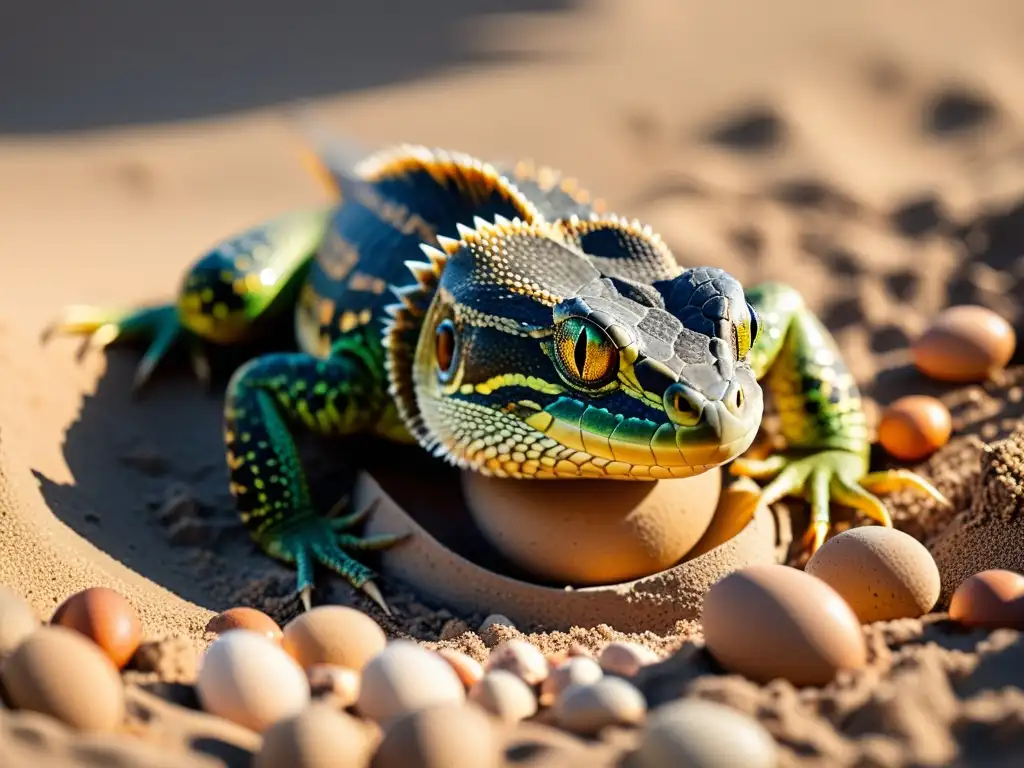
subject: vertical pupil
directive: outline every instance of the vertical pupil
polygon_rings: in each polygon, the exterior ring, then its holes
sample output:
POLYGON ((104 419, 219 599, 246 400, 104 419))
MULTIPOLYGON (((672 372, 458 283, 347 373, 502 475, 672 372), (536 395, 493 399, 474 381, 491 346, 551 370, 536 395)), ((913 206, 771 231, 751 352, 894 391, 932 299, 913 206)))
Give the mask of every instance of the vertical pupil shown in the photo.
POLYGON ((452 363, 454 347, 454 334, 450 323, 446 321, 439 326, 436 335, 436 355, 439 368, 442 372, 447 372, 452 363))
POLYGON ((574 349, 574 360, 579 377, 583 379, 587 360, 587 353, 588 335, 587 330, 584 326, 580 331, 577 337, 574 349))

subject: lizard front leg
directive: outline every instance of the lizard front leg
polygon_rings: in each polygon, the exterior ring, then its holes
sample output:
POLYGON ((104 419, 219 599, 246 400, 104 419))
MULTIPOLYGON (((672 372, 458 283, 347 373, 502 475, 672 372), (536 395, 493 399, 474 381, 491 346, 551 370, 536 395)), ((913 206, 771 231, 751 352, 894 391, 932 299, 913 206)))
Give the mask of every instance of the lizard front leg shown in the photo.
POLYGON ((387 613, 391 613, 373 579, 373 572, 346 552, 388 548, 405 536, 382 535, 362 538, 343 532, 364 518, 369 509, 338 518, 319 514, 313 507, 307 481, 290 429, 296 425, 321 435, 351 434, 371 429, 381 408, 382 386, 361 356, 341 350, 325 360, 302 353, 275 353, 255 358, 238 369, 229 383, 225 408, 225 439, 231 489, 240 516, 255 542, 268 554, 297 567, 297 590, 307 610, 310 606, 314 562, 326 566, 369 595, 387 613))
POLYGON ((779 412, 782 435, 788 445, 785 452, 758 459, 738 458, 731 466, 731 473, 767 481, 759 501, 770 504, 789 494, 805 497, 811 505, 811 520, 804 538, 804 547, 812 554, 825 540, 831 526, 831 499, 859 510, 881 525, 892 526, 892 519, 884 503, 872 492, 884 493, 903 488, 913 488, 947 505, 945 497, 926 479, 905 469, 869 473, 869 431, 860 393, 829 331, 805 305, 796 289, 777 283, 764 283, 747 291, 747 297, 759 316, 760 330, 749 357, 757 378, 763 381, 779 412))

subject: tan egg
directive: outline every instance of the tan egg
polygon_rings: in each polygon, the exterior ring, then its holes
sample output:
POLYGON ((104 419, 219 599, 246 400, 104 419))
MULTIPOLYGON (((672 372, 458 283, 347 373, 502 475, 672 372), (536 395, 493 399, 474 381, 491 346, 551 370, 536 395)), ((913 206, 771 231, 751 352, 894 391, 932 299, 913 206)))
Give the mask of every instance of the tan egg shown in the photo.
POLYGON ((805 571, 830 585, 850 606, 861 623, 919 617, 927 613, 935 606, 941 592, 941 581, 938 566, 925 546, 908 534, 890 527, 870 525, 848 530, 833 536, 808 560, 805 571))
POLYGON ((682 699, 660 706, 649 714, 641 735, 639 747, 629 760, 630 768, 662 768, 666 766, 686 766, 690 768, 773 768, 778 765, 778 748, 770 733, 756 720, 726 705, 698 699, 682 699))
POLYGON ((637 643, 618 641, 613 641, 604 647, 598 657, 601 668, 606 672, 628 677, 634 677, 643 666, 659 662, 660 658, 654 651, 637 643))
POLYGON ((948 308, 941 312, 921 336, 911 346, 915 366, 922 372, 933 379, 950 382, 962 382, 983 381, 1005 367, 1014 354, 1016 341, 1014 329, 1004 318, 984 307, 973 305, 963 305, 948 308))
POLYGON ((536 685, 542 682, 549 673, 548 661, 540 650, 525 640, 513 639, 500 644, 491 651, 484 665, 485 672, 497 669, 505 669, 518 675, 529 685, 536 685))
POLYGON ((540 703, 547 707, 558 698, 564 690, 573 685, 585 685, 597 682, 603 677, 604 672, 598 662, 589 656, 574 656, 568 658, 552 668, 550 673, 541 685, 540 703))
POLYGON ((372 747, 365 730, 356 719, 325 704, 313 703, 301 712, 278 722, 264 733, 262 745, 251 764, 252 768, 365 768, 369 765, 372 747))
POLYGON ((517 675, 506 670, 498 669, 489 672, 468 691, 468 699, 505 722, 512 723, 518 722, 534 715, 538 708, 537 699, 532 689, 517 675))
POLYGON ((43 626, 26 639, 5 661, 0 678, 7 697, 14 708, 46 714, 76 729, 84 731, 114 731, 121 725, 125 714, 124 688, 116 666, 107 654, 94 643, 77 632, 64 626, 43 626))
POLYGON ((994 569, 977 573, 964 580, 957 588, 951 598, 949 611, 950 619, 966 626, 991 629, 1004 628, 1024 630, 1024 575, 1010 570, 994 569))
POLYGON ((57 608, 51 619, 51 624, 60 625, 74 630, 94 641, 121 669, 125 666, 138 648, 142 638, 142 624, 136 610, 126 598, 114 590, 103 587, 92 587, 70 596, 57 608))
POLYGON ((949 409, 937 398, 921 395, 910 395, 898 399, 884 410, 878 428, 878 440, 889 454, 903 461, 919 461, 929 456, 948 442, 952 432, 952 421, 949 409))
POLYGON ((359 673, 344 667, 326 664, 316 664, 306 670, 313 697, 330 697, 335 705, 345 708, 354 705, 358 698, 361 681, 359 673))
POLYGON ((623 678, 608 676, 590 684, 570 686, 563 691, 554 704, 553 713, 556 721, 563 729, 580 735, 591 736, 609 726, 627 726, 640 724, 646 716, 646 702, 642 694, 634 685, 623 678))
POLYGON ((276 643, 260 633, 237 628, 221 635, 206 649, 195 685, 198 698, 203 710, 262 733, 276 723, 299 713, 310 704, 310 688, 305 671, 276 643))
POLYGON ((279 643, 282 641, 283 633, 281 627, 266 613, 250 607, 233 607, 211 618, 206 627, 206 631, 217 634, 222 634, 232 629, 245 629, 265 635, 269 639, 279 643))
POLYGON ((819 579, 793 567, 771 564, 758 564, 733 572, 714 584, 705 597, 702 620, 707 651, 727 670, 762 683, 778 678, 786 679, 795 685, 822 685, 832 680, 840 669, 861 669, 867 662, 867 648, 860 623, 851 608, 833 588, 819 579))
POLYGON ((387 639, 383 629, 367 614, 349 607, 333 605, 317 606, 297 617, 284 626, 282 644, 285 650, 305 668, 321 663, 333 664, 360 671, 368 661, 384 649, 387 639))
POLYGON ((473 658, 464 653, 446 648, 435 651, 452 667, 464 685, 468 689, 483 677, 484 673, 483 666, 473 658))
POLYGON ((10 653, 40 626, 41 622, 32 608, 19 594, 0 584, 0 660, 10 653))
POLYGON ((465 689, 459 677, 448 663, 436 653, 408 640, 395 640, 388 643, 383 651, 370 660, 363 669, 361 687, 356 707, 363 716, 383 723, 405 713, 444 703, 462 703, 465 699, 465 689))
POLYGON ((477 705, 447 702, 400 716, 390 724, 373 758, 373 768, 499 768, 505 764, 498 724, 477 705))

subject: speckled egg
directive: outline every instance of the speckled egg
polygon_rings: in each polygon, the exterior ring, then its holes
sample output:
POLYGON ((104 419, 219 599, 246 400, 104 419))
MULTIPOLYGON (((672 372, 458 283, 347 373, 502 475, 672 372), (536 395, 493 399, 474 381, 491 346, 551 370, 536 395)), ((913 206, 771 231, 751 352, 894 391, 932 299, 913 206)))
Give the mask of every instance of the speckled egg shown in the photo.
POLYGON ((356 719, 325 704, 314 703, 299 713, 279 721, 264 733, 262 746, 251 763, 252 768, 365 768, 369 763, 372 746, 364 729, 356 719))
POLYGON ((806 572, 826 582, 849 604, 861 623, 919 617, 927 613, 935 606, 941 592, 941 581, 938 567, 930 553, 916 538, 896 529, 882 526, 868 525, 848 530, 833 536, 810 558, 805 568, 806 572))
POLYGON ((501 735, 497 722, 476 705, 468 703, 447 702, 401 715, 390 723, 373 759, 373 768, 491 768, 500 768, 505 765, 501 745, 501 735))
POLYGON ((26 639, 5 661, 0 672, 0 681, 14 708, 38 712, 51 716, 76 729, 86 731, 113 731, 121 725, 125 712, 124 688, 117 668, 109 656, 94 643, 78 632, 63 626, 42 626, 26 639))
POLYGON ((462 682, 448 663, 437 654, 410 640, 395 640, 388 643, 385 648, 364 666, 357 709, 363 716, 381 722, 386 722, 402 714, 438 704, 464 702, 466 693, 462 682))
POLYGON ((630 768, 662 768, 666 766, 686 766, 690 768, 774 768, 778 763, 778 751, 775 741, 765 728, 755 720, 728 706, 714 702, 695 699, 684 699, 671 702, 655 709, 649 714, 641 735, 639 747, 629 760, 630 768))
POLYGON ((883 448, 892 456, 902 461, 921 461, 948 443, 952 430, 952 419, 949 409, 937 398, 921 395, 911 395, 897 399, 884 410, 878 426, 878 439, 883 448))
POLYGON ((233 607, 211 618, 206 627, 206 631, 217 634, 221 634, 233 629, 247 629, 264 635, 273 641, 281 643, 283 635, 281 627, 266 613, 250 607, 233 607))
POLYGON ((704 598, 702 620, 707 651, 727 670, 762 683, 778 678, 785 678, 795 685, 822 685, 831 681, 840 669, 861 669, 867 662, 867 647, 860 623, 852 609, 834 589, 823 581, 801 570, 784 565, 758 564, 733 572, 715 583, 704 598))
POLYGON ((29 604, 19 594, 0 584, 0 660, 10 653, 40 626, 40 620, 29 604))
POLYGON ((258 732, 264 731, 279 721, 296 715, 310 703, 310 688, 306 673, 293 658, 283 651, 279 645, 262 634, 250 630, 236 629, 221 634, 206 650, 198 674, 195 687, 200 704, 209 713, 223 717, 258 732))
POLYGON ((305 668, 322 663, 338 665, 360 672, 368 661, 383 650, 387 640, 383 629, 368 615, 356 609, 335 605, 326 605, 316 607, 299 615, 284 627, 282 644, 284 649, 305 668))
POLYGON ((121 668, 125 666, 138 648, 142 638, 142 626, 140 618, 131 603, 117 591, 103 587, 92 587, 70 596, 57 608, 51 619, 52 624, 64 626, 80 633, 92 640, 121 668))
POLYGON ((962 305, 948 308, 937 315, 929 327, 911 346, 914 363, 921 372, 934 379, 951 382, 968 382, 985 380, 1007 365, 1014 353, 1016 341, 1014 329, 1004 318, 983 306, 962 305))
POLYGON ((962 581, 950 599, 949 614, 951 619, 966 626, 991 629, 1004 628, 1024 630, 1024 575, 1013 571, 1001 569, 991 569, 974 574, 962 581))

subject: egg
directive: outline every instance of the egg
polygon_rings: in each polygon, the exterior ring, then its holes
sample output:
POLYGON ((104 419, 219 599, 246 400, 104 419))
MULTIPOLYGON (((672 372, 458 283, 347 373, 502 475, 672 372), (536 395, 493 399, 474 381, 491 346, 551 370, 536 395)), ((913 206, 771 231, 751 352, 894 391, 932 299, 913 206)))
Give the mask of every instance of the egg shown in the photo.
POLYGON ((952 419, 949 409, 937 398, 923 395, 909 395, 896 400, 884 410, 878 426, 878 440, 889 454, 902 461, 919 461, 929 456, 948 442, 952 431, 952 419))
POLYGON ((533 690, 517 675, 506 670, 497 669, 487 673, 468 691, 468 700, 476 704, 505 722, 514 723, 532 716, 537 712, 538 702, 533 690))
POLYGON ((706 594, 701 619, 707 651, 727 670, 763 684, 780 677, 796 685, 822 685, 831 681, 840 669, 860 669, 867 663, 867 648, 861 625, 852 609, 833 588, 820 579, 793 567, 773 564, 757 564, 735 571, 716 582, 706 594))
POLYGON ((580 735, 591 736, 609 726, 627 726, 640 724, 646 716, 646 701, 639 690, 624 678, 608 676, 590 684, 574 685, 566 688, 554 703, 553 711, 556 722, 564 729, 580 735))
POLYGON ((384 649, 387 639, 383 629, 368 615, 356 609, 337 605, 326 605, 316 607, 299 615, 283 628, 282 647, 305 668, 322 663, 338 665, 360 672, 368 661, 384 649))
POLYGON ((663 705, 651 712, 641 733, 639 747, 630 757, 629 764, 632 768, 661 768, 665 766, 686 766, 690 768, 732 768, 737 765, 746 768, 774 768, 778 763, 778 748, 770 733, 756 720, 726 705, 698 699, 681 699, 663 705))
POLYGON ((850 606, 862 624, 904 618, 917 618, 927 613, 935 606, 941 592, 941 579, 937 564, 926 547, 907 533, 886 526, 868 525, 844 531, 827 540, 807 562, 804 571, 830 585, 850 606))
POLYGON ((0 682, 13 708, 33 711, 48 715, 76 729, 84 731, 113 731, 121 725, 125 714, 125 697, 123 685, 117 668, 109 656, 94 643, 78 632, 63 626, 43 626, 30 635, 5 661, 0 672, 0 682))
POLYGON ((465 699, 465 689, 461 680, 449 664, 437 654, 410 640, 393 640, 389 644, 363 667, 361 687, 356 707, 363 716, 382 723, 409 712, 444 703, 462 703, 465 699))
POLYGON ((573 685, 584 685, 596 682, 603 677, 604 672, 596 660, 586 656, 575 656, 566 659, 552 668, 551 672, 541 685, 540 696, 540 703, 547 706, 554 702, 564 690, 573 685))
POLYGON ((232 629, 246 629, 257 632, 276 642, 281 642, 283 635, 281 627, 266 613, 250 607, 233 607, 211 618, 206 627, 206 631, 217 634, 222 634, 232 629))
POLYGON ((252 768, 363 768, 369 764, 371 745, 364 729, 356 719, 325 704, 314 703, 299 713, 279 721, 264 733, 262 745, 251 764, 252 768))
POLYGON ((313 697, 330 697, 335 705, 344 708, 354 705, 358 698, 361 681, 359 673, 346 668, 327 664, 316 664, 306 670, 313 697))
POLYGON ((499 644, 491 651, 484 665, 485 671, 504 669, 510 671, 519 676, 528 684, 532 686, 540 683, 549 675, 549 665, 546 658, 537 647, 524 640, 514 639, 499 644))
POLYGON ((76 631, 92 640, 121 668, 125 666, 138 648, 142 638, 142 626, 140 618, 131 603, 123 596, 114 590, 103 587, 92 587, 70 596, 57 608, 51 619, 51 624, 63 626, 76 631))
POLYGON ((0 660, 9 654, 40 626, 40 620, 29 604, 19 594, 0 584, 0 660))
POLYGON ((439 649, 435 651, 451 666, 467 689, 483 677, 484 672, 483 667, 478 661, 464 653, 451 649, 439 649))
POLYGON ((372 768, 500 768, 505 765, 498 722, 476 705, 451 702, 446 702, 399 716, 390 724, 373 757, 372 768))
POLYGON ((635 643, 620 641, 613 641, 604 647, 597 658, 603 671, 629 677, 634 677, 642 667, 658 662, 660 657, 653 651, 645 646, 635 643))
POLYGON ((224 633, 211 643, 204 655, 195 686, 198 700, 205 711, 232 721, 257 732, 262 732, 281 720, 294 716, 310 704, 311 693, 306 671, 276 643, 260 633, 243 629, 235 629, 224 633))
POLYGON ((949 614, 951 619, 966 626, 991 629, 1004 628, 1024 630, 1024 575, 1010 570, 994 569, 977 573, 967 578, 957 588, 950 599, 949 614))
POLYGON ((926 330, 911 346, 914 364, 922 373, 934 379, 949 382, 972 382, 986 380, 1007 364, 1014 354, 1016 341, 1014 329, 1005 319, 985 307, 974 305, 962 305, 948 308, 940 313, 926 330))

